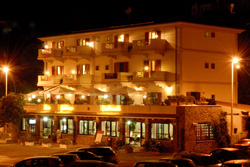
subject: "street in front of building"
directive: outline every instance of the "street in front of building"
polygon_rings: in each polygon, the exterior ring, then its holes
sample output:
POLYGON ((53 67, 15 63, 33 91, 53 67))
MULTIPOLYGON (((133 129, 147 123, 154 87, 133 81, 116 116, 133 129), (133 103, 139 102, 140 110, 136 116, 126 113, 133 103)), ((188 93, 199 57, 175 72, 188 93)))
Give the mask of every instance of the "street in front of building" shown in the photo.
MULTIPOLYGON (((48 148, 44 148, 41 146, 35 145, 37 146, 23 146, 19 144, 1 144, 0 147, 0 165, 1 167, 8 166, 14 163, 27 157, 35 156, 39 156, 50 155, 57 153, 62 153, 77 149, 78 148, 83 146, 81 145, 72 145, 67 149, 60 149, 58 145, 53 145, 52 147, 48 148)), ((171 153, 148 152, 142 152, 126 153, 122 150, 118 150, 117 152, 119 155, 120 161, 118 164, 119 167, 132 167, 137 161, 144 160, 159 159, 164 157, 168 157, 172 155, 171 153)))

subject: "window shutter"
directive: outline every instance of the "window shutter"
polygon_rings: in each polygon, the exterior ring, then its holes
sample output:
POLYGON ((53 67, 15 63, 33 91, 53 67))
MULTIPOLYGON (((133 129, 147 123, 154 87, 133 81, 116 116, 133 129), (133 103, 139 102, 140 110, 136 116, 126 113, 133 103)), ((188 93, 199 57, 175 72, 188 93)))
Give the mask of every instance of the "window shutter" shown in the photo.
POLYGON ((77 65, 77 73, 78 75, 81 74, 81 65, 77 65))
POLYGON ((125 34, 124 42, 129 42, 129 34, 125 34))
POLYGON ((52 48, 55 48, 55 42, 52 42, 52 48))
POLYGON ((114 63, 114 73, 117 73, 119 70, 119 63, 114 63))
POLYGON ((52 75, 55 75, 55 66, 52 66, 52 75))
POLYGON ((149 43, 149 32, 145 32, 145 45, 148 45, 149 43))
POLYGON ((123 72, 128 72, 128 62, 124 62, 124 68, 123 72))
POLYGON ((63 48, 64 46, 64 41, 60 41, 60 47, 63 48))
POLYGON ((64 70, 64 66, 60 66, 60 74, 63 75, 64 73, 63 74, 64 70))
POLYGON ((80 39, 77 39, 77 46, 80 46, 80 39))
POLYGON ((156 60, 156 64, 155 71, 161 71, 161 60, 156 60))
POLYGON ((157 38, 157 39, 161 39, 161 31, 156 31, 158 37, 157 38))
POLYGON ((86 64, 85 67, 85 73, 88 74, 90 73, 90 64, 86 64))
POLYGON ((114 48, 117 48, 118 46, 118 35, 114 36, 114 48))

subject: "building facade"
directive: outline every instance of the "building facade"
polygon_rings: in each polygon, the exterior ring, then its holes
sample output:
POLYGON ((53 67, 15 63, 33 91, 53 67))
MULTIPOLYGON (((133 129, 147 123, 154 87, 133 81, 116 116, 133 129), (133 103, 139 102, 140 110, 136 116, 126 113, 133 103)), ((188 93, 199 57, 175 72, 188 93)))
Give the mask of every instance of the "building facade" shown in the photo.
MULTIPOLYGON (((89 144, 94 141, 95 136, 98 131, 102 131, 105 139, 113 146, 119 140, 135 146, 140 146, 151 139, 161 141, 169 150, 195 150, 200 147, 208 150, 216 146, 210 124, 211 120, 218 119, 222 109, 218 106, 163 106, 162 102, 170 96, 179 95, 194 96, 197 100, 204 97, 226 102, 231 102, 231 65, 232 57, 238 56, 237 51, 237 36, 243 30, 181 22, 160 24, 141 24, 130 26, 111 27, 106 29, 91 30, 69 34, 40 38, 44 43, 44 49, 39 49, 38 60, 44 61, 44 75, 38 76, 38 86, 45 88, 40 94, 44 104, 26 105, 25 109, 29 112, 29 117, 23 119, 22 129, 26 130, 28 125, 30 132, 35 132, 44 137, 49 136, 55 136, 59 129, 62 138, 70 138, 74 143, 89 144), (189 133, 193 133, 191 138, 189 133)), ((234 86, 234 102, 237 103, 237 84, 235 81, 234 86)))

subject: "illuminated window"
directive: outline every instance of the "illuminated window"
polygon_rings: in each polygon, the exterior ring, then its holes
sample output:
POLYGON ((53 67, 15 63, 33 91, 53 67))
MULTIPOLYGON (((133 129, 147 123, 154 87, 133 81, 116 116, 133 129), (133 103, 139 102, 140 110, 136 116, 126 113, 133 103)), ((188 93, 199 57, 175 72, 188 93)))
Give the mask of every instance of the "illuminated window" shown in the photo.
POLYGON ((95 135, 96 133, 96 125, 94 121, 95 120, 80 120, 79 123, 79 134, 90 135, 95 135))
POLYGON ((89 45, 87 44, 91 41, 90 40, 89 38, 84 38, 86 39, 78 39, 77 42, 77 46, 84 46, 89 45))
POLYGON ((45 117, 43 119, 43 136, 47 136, 52 135, 53 125, 54 122, 51 118, 45 117))
POLYGON ((147 71, 161 71, 161 60, 144 60, 144 70, 147 71))
POLYGON ((64 73, 64 66, 52 66, 52 75, 63 75, 64 73))
POLYGON ((32 133, 35 132, 36 128, 36 119, 32 118, 23 118, 22 121, 21 126, 21 130, 24 131, 28 129, 30 130, 28 131, 32 133))
POLYGON ((62 134, 73 134, 74 132, 74 123, 73 119, 62 118, 64 119, 60 119, 59 124, 60 122, 59 128, 62 134))
POLYGON ((154 139, 160 139, 169 140, 173 140, 173 125, 170 123, 151 123, 151 138, 154 139))
POLYGON ((57 47, 58 49, 62 49, 64 46, 64 41, 59 41, 61 42, 57 42, 57 47))
POLYGON ((110 136, 114 137, 119 136, 118 131, 118 121, 101 121, 101 130, 104 131, 104 135, 106 136, 110 136))
POLYGON ((207 30, 205 33, 205 37, 209 37, 209 32, 207 30))
POLYGON ((197 140, 213 140, 214 138, 213 130, 212 126, 207 123, 198 123, 196 128, 197 130, 196 132, 197 140))
POLYGON ((120 42, 124 42, 124 34, 122 34, 118 36, 118 41, 120 42))
POLYGON ((85 64, 81 65, 77 65, 77 74, 89 74, 90 72, 90 64, 85 64))

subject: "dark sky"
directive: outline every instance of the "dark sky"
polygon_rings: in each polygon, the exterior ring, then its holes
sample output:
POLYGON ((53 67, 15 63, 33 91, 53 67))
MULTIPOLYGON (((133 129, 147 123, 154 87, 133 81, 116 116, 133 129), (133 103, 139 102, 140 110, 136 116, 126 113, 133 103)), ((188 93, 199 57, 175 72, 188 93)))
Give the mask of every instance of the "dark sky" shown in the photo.
POLYGON ((1 3, 0 16, 0 21, 11 21, 11 26, 17 27, 24 24, 28 27, 35 30, 39 37, 48 34, 67 32, 72 30, 76 30, 102 27, 132 23, 145 22, 155 20, 168 20, 171 18, 177 19, 181 16, 186 16, 191 14, 191 7, 192 1, 187 2, 182 0, 168 1, 157 0, 153 1, 128 0, 104 1, 90 0, 89 2, 85 0, 83 1, 56 1, 56 3, 51 1, 32 1, 27 2, 23 1, 17 2, 9 2, 1 3), (130 16, 124 12, 131 6, 132 11, 130 16))

